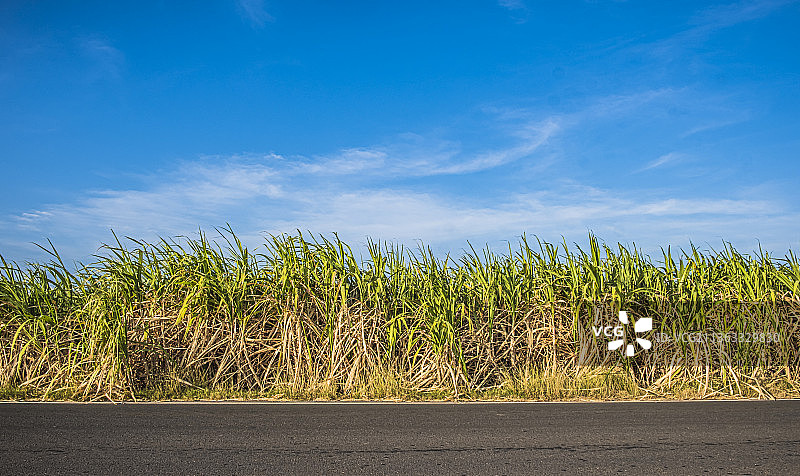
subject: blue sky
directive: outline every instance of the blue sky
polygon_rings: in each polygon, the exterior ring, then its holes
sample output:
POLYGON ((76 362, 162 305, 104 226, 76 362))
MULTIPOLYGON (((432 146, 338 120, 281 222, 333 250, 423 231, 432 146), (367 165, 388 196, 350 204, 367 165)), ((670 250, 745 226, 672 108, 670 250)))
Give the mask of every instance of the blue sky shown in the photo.
POLYGON ((550 241, 584 242, 589 229, 608 242, 634 242, 655 255, 662 245, 720 247, 723 239, 748 252, 760 245, 781 254, 800 245, 800 167, 796 166, 800 144, 800 2, 775 0, 726 3, 629 1, 333 2, 233 0, 212 2, 4 2, 0 25, 0 144, 4 180, 0 193, 0 254, 21 261, 43 256, 31 242, 52 241, 67 259, 84 259, 117 234, 145 238, 194 234, 230 223, 249 245, 258 245, 264 234, 308 230, 318 233, 336 232, 357 247, 368 237, 413 245, 419 239, 441 252, 459 252, 467 244, 500 246, 524 233, 550 241))

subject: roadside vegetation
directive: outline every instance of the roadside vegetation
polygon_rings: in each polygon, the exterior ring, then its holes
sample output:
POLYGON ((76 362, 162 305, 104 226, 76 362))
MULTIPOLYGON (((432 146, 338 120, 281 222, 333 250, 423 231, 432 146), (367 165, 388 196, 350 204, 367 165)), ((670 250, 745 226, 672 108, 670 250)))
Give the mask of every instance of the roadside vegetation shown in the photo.
POLYGON ((621 245, 608 247, 590 235, 588 248, 521 239, 504 253, 471 249, 462 258, 437 257, 425 246, 411 251, 391 244, 369 242, 363 260, 335 236, 282 235, 268 238, 256 254, 245 248, 231 230, 221 230, 220 239, 163 240, 151 244, 129 238, 104 247, 91 264, 67 266, 51 246, 51 262, 20 265, 3 260, 0 269, 0 398, 87 400, 265 398, 306 399, 502 399, 763 398, 800 397, 800 261, 792 252, 777 258, 764 252, 747 256, 726 245, 721 251, 665 250, 655 259, 621 245), (609 338, 598 327, 619 325, 618 312, 625 309, 633 320, 651 316, 655 328, 645 336, 625 328, 627 343, 646 336, 654 346, 631 357, 608 349, 609 338), (679 338, 687 333, 717 336, 704 342, 679 338), (655 341, 657 334, 671 341, 655 341))

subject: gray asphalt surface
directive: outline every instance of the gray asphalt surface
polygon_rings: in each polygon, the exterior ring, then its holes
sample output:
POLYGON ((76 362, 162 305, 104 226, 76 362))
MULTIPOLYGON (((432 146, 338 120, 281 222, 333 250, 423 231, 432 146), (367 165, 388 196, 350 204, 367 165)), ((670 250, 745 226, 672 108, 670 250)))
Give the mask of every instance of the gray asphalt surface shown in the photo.
POLYGON ((763 402, 533 403, 400 404, 294 403, 202 403, 106 404, 0 403, 0 474, 106 474, 145 473, 212 474, 593 474, 800 474, 800 401, 763 402))

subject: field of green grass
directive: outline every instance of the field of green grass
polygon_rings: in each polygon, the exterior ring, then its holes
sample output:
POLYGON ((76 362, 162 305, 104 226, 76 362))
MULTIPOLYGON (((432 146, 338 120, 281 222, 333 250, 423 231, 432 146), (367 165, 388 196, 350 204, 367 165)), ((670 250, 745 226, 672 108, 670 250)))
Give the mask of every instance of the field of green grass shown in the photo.
POLYGON ((0 398, 96 400, 212 398, 387 399, 589 399, 648 398, 765 398, 800 397, 800 260, 790 251, 783 257, 741 254, 730 246, 716 252, 666 250, 654 258, 620 245, 608 247, 590 235, 587 249, 523 238, 504 253, 472 250, 461 258, 437 257, 427 248, 408 250, 390 244, 369 242, 363 260, 336 237, 285 235, 268 238, 255 255, 228 229, 214 242, 205 237, 150 244, 130 238, 105 247, 90 265, 66 266, 51 247, 51 262, 20 265, 2 260, 0 271, 0 398), (653 331, 639 337, 626 328, 626 343, 643 336, 654 342, 650 350, 639 349, 633 357, 608 349, 609 338, 595 329, 617 323, 619 310, 626 310, 632 319, 653 318, 653 331), (718 336, 711 340, 680 339, 688 333, 718 336))

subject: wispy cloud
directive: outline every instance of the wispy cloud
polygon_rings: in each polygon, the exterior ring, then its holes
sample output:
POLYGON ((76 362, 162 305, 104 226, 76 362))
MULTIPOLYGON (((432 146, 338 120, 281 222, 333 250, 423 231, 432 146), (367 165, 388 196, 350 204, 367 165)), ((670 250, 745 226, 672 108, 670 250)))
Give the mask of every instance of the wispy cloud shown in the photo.
POLYGON ((742 117, 735 119, 712 120, 693 127, 682 134, 681 137, 683 138, 704 132, 723 128, 732 125, 744 122, 747 118, 745 114, 740 114, 742 117))
MULTIPOLYGON (((723 218, 743 224, 747 218, 755 215, 776 217, 774 204, 764 201, 698 198, 694 199, 663 198, 643 202, 629 193, 624 195, 609 190, 593 189, 591 194, 581 188, 558 187, 534 194, 516 194, 504 203, 482 206, 472 206, 434 194, 395 190, 365 190, 335 194, 315 208, 297 216, 295 222, 313 230, 336 231, 360 240, 365 236, 375 236, 406 241, 418 239, 436 243, 451 243, 469 239, 486 239, 511 238, 523 232, 536 233, 553 240, 563 235, 579 240, 589 229, 636 228, 639 233, 628 235, 640 237, 652 242, 663 231, 682 230, 685 238, 690 230, 695 231, 694 225, 703 222, 710 223, 723 218), (653 228, 643 234, 639 225, 647 221, 653 228)), ((619 232, 615 237, 624 239, 619 232)))
POLYGON ((693 29, 696 33, 713 31, 749 21, 760 19, 789 4, 798 3, 797 0, 746 0, 732 3, 713 6, 699 11, 694 17, 689 20, 689 24, 693 25, 693 29))
POLYGON ((675 57, 681 50, 693 47, 703 42, 717 31, 751 21, 757 20, 768 16, 789 4, 796 4, 799 0, 746 0, 738 2, 714 6, 701 10, 688 20, 685 28, 672 36, 653 43, 635 46, 637 49, 648 52, 649 54, 661 57, 675 57))
POLYGON ((84 197, 73 203, 53 204, 42 210, 37 210, 10 217, 5 225, 24 231, 32 237, 55 236, 85 245, 87 241, 93 241, 92 236, 103 236, 110 229, 133 235, 179 234, 188 232, 200 226, 213 226, 225 222, 224 214, 240 215, 236 208, 244 203, 253 204, 266 200, 279 200, 284 194, 275 173, 263 164, 249 164, 232 161, 214 164, 202 161, 187 164, 163 176, 152 177, 149 185, 134 189, 88 191, 84 197))
POLYGON ((559 118, 551 117, 540 121, 528 120, 519 121, 502 126, 503 144, 488 150, 463 150, 462 146, 454 141, 430 139, 416 134, 402 134, 392 143, 369 147, 349 148, 329 156, 316 157, 310 161, 304 161, 290 166, 294 174, 306 173, 336 175, 359 174, 377 176, 406 177, 424 177, 467 174, 491 170, 533 155, 557 135, 560 129, 559 118))
POLYGON ((684 156, 683 154, 676 152, 671 152, 666 154, 662 155, 656 159, 651 161, 641 168, 635 171, 634 173, 642 172, 664 166, 665 165, 673 163, 683 158, 684 156))
MULTIPOLYGON (((567 164, 551 177, 540 169, 526 175, 536 164, 549 162, 558 168, 565 147, 581 139, 586 128, 604 124, 603 133, 613 132, 619 123, 686 100, 678 90, 662 89, 601 98, 570 114, 543 117, 534 110, 498 110, 477 129, 492 135, 491 146, 477 147, 439 134, 403 134, 381 144, 346 148, 326 155, 310 157, 289 157, 273 154, 204 157, 157 176, 147 177, 141 185, 115 189, 88 191, 77 201, 39 206, 26 212, 0 218, 0 247, 7 253, 30 257, 31 247, 23 243, 53 237, 67 256, 87 256, 113 228, 119 234, 146 238, 183 234, 229 223, 254 245, 262 232, 279 233, 299 229, 326 233, 335 231, 356 245, 368 236, 411 244, 418 238, 442 250, 458 250, 468 240, 479 243, 510 239, 524 232, 552 239, 582 240, 591 229, 607 240, 632 240, 652 247, 727 239, 748 247, 759 237, 765 245, 781 250, 800 237, 800 213, 758 191, 726 190, 678 191, 667 186, 658 190, 615 180, 602 186, 575 179, 567 164), (491 196, 461 183, 479 184, 491 178, 509 184, 491 196), (447 190, 447 182, 460 185, 447 190)), ((639 171, 664 169, 692 154, 691 150, 664 154, 648 162, 639 171)))
POLYGON ((386 160, 388 155, 386 151, 381 148, 351 148, 345 149, 330 157, 321 157, 314 161, 298 165, 294 167, 295 171, 301 174, 306 173, 310 174, 343 175, 358 173, 386 173, 386 160))
POLYGON ((120 77, 125 63, 125 57, 122 51, 113 46, 109 39, 98 37, 82 37, 77 40, 78 47, 85 58, 90 61, 90 68, 88 74, 88 78, 90 82, 106 79, 116 79, 120 77))
POLYGON ((274 22, 274 17, 267 12, 266 6, 264 0, 237 0, 237 9, 241 18, 254 28, 262 28, 267 23, 274 22))
POLYGON ((614 116, 627 115, 636 110, 660 100, 662 101, 674 98, 683 91, 673 88, 660 88, 656 89, 644 89, 640 91, 623 94, 617 94, 606 96, 596 100, 578 113, 573 115, 579 120, 584 120, 589 117, 600 118, 607 116, 614 116))
MULTIPOLYGON (((259 233, 292 232, 296 229, 325 233, 335 232, 357 246, 367 237, 397 241, 411 246, 418 239, 439 249, 457 251, 468 239, 476 243, 496 243, 528 232, 554 241, 562 237, 580 242, 591 229, 607 240, 636 240, 650 246, 686 244, 691 240, 738 240, 753 244, 756 237, 774 245, 776 237, 789 237, 797 229, 789 218, 800 215, 768 200, 671 196, 642 199, 635 190, 622 191, 562 182, 532 193, 510 191, 503 201, 467 200, 431 189, 422 191, 395 187, 376 187, 370 184, 354 188, 348 181, 317 180, 313 168, 301 173, 273 162, 283 160, 268 154, 258 164, 233 160, 211 163, 206 160, 188 164, 142 188, 96 191, 73 203, 56 204, 12 217, 3 224, 4 233, 0 234, 4 250, 20 250, 20 236, 39 243, 47 236, 58 238, 57 245, 70 256, 86 256, 97 247, 102 237, 110 238, 109 228, 120 234, 154 240, 156 236, 184 235, 230 222, 252 246, 260 244, 259 233), (754 236, 768 231, 767 236, 754 236)), ((340 174, 360 175, 358 168, 349 172, 339 169, 340 174)))
POLYGON ((527 4, 522 0, 498 0, 498 5, 508 10, 510 16, 516 23, 521 24, 527 21, 529 17, 529 10, 527 4))
POLYGON ((421 167, 417 165, 417 174, 422 175, 429 175, 461 174, 482 171, 499 167, 529 156, 535 152, 558 132, 559 125, 556 119, 550 118, 540 123, 526 124, 515 131, 515 135, 521 139, 519 143, 510 147, 477 153, 473 156, 460 161, 449 161, 441 163, 428 163, 421 167))

